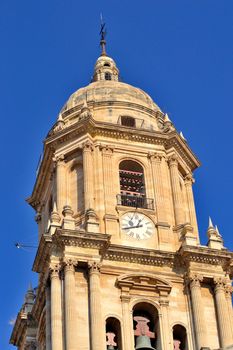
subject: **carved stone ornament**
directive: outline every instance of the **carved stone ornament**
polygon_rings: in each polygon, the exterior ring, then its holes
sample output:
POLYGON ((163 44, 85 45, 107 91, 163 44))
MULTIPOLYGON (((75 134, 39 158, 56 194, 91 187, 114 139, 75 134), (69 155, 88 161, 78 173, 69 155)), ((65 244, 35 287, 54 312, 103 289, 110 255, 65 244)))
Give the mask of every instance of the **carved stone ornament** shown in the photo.
POLYGON ((148 152, 148 157, 152 162, 156 162, 160 163, 162 159, 162 158, 165 156, 160 153, 154 152, 148 152))
POLYGON ((65 272, 72 271, 70 272, 74 272, 75 270, 75 266, 77 266, 78 262, 76 260, 69 258, 65 258, 64 261, 65 272))
POLYGON ((61 269, 61 264, 57 263, 59 264, 51 264, 49 268, 50 272, 51 279, 52 278, 59 277, 59 276, 61 269))
POLYGON ((188 280, 190 285, 190 288, 194 288, 196 287, 200 288, 200 282, 204 281, 203 280, 203 276, 199 274, 194 273, 190 273, 188 276, 188 280))
POLYGON ((186 175, 185 178, 185 185, 193 185, 191 184, 195 183, 195 179, 193 177, 191 173, 190 173, 186 175))
POLYGON ((63 208, 63 209, 62 213, 64 217, 72 217, 74 213, 74 212, 71 207, 70 205, 65 205, 63 208))
POLYGON ((166 297, 170 294, 172 286, 168 281, 159 277, 157 277, 151 274, 143 274, 143 275, 134 273, 136 274, 128 274, 118 277, 116 283, 119 288, 121 288, 122 292, 126 290, 130 291, 131 289, 136 290, 141 290, 154 292, 160 295, 162 297, 160 298, 166 297))
POLYGON ((233 292, 233 287, 231 285, 227 285, 225 288, 226 298, 229 298, 231 300, 233 292))
POLYGON ((93 143, 89 140, 88 140, 82 144, 83 152, 92 152, 94 149, 93 143))
POLYGON ((103 155, 107 156, 111 156, 113 154, 114 150, 114 146, 112 145, 100 145, 99 147, 103 154, 103 155))
POLYGON ((178 156, 175 154, 174 154, 168 157, 168 163, 169 167, 174 166, 178 166, 178 156))
POLYGON ((227 283, 227 279, 224 277, 216 277, 215 279, 214 277, 215 291, 215 292, 221 290, 225 291, 225 290, 227 283))
POLYGON ((95 261, 92 262, 91 260, 90 262, 88 262, 89 273, 91 274, 94 273, 100 273, 101 264, 95 261))
POLYGON ((83 120, 84 119, 92 117, 92 114, 86 102, 87 101, 85 101, 81 110, 81 112, 79 116, 79 121, 83 120))
POLYGON ((65 158, 64 154, 60 154, 62 155, 57 155, 53 157, 53 161, 55 166, 57 166, 63 163, 65 159, 65 158))

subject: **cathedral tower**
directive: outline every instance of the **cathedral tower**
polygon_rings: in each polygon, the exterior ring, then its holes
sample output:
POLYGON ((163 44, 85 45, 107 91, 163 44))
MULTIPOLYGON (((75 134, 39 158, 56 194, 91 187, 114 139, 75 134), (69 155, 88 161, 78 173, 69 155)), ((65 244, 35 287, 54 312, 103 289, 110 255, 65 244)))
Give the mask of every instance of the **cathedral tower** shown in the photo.
POLYGON ((231 295, 231 277, 233 273, 233 254, 224 247, 222 237, 210 220, 208 231, 208 246, 200 245, 192 186, 194 182, 193 172, 201 164, 182 135, 177 132, 171 120, 144 91, 120 81, 118 68, 114 60, 106 54, 104 37, 102 39, 102 54, 96 61, 92 82, 72 94, 61 111, 55 124, 49 132, 44 143, 44 152, 33 191, 28 203, 35 209, 39 235, 39 243, 32 271, 39 273, 39 282, 34 302, 29 290, 12 332, 11 341, 18 349, 61 350, 134 350, 152 349, 163 350, 198 350, 204 347, 212 349, 223 348, 233 345, 233 331, 231 295))

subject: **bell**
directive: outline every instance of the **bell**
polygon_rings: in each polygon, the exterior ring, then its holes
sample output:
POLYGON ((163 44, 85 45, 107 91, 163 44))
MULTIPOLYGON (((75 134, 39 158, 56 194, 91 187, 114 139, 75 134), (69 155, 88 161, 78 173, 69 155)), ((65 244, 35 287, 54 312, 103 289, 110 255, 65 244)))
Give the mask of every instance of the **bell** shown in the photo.
POLYGON ((152 350, 156 350, 151 346, 151 342, 149 337, 144 335, 141 335, 136 338, 136 345, 135 350, 150 350, 148 349, 152 350))

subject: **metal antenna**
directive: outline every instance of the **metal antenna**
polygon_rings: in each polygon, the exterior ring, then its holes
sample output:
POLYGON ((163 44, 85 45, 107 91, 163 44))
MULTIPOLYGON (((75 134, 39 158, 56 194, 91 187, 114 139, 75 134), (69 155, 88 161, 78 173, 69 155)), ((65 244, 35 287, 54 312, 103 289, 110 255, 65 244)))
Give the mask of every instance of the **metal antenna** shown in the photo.
POLYGON ((15 247, 19 249, 22 248, 35 248, 36 250, 37 246, 36 246, 24 244, 17 242, 15 244, 15 247))
POLYGON ((100 21, 101 27, 100 32, 99 34, 101 38, 100 43, 100 45, 102 49, 101 56, 106 56, 106 42, 105 38, 107 33, 106 26, 105 22, 104 24, 102 13, 100 15, 100 21))

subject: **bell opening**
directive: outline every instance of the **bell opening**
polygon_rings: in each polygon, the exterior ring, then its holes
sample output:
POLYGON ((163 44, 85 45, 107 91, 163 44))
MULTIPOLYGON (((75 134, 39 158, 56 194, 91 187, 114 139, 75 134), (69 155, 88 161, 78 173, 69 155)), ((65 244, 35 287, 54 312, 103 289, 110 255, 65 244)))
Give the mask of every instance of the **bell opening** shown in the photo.
POLYGON ((135 350, 152 350, 156 349, 157 337, 159 333, 159 325, 158 312, 156 308, 152 305, 148 303, 139 303, 134 306, 133 311, 134 334, 135 350))

